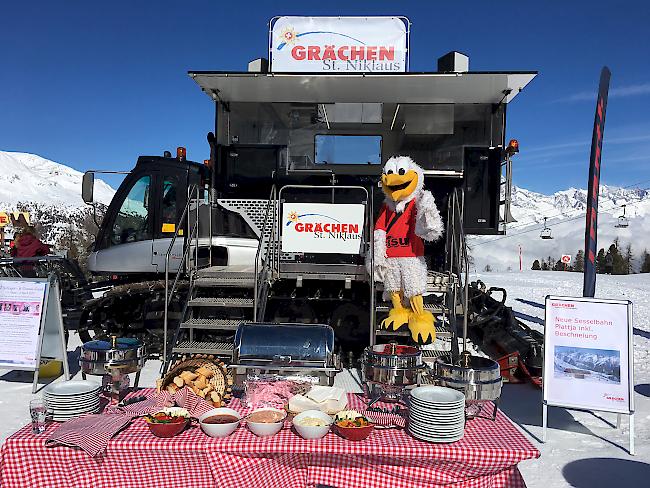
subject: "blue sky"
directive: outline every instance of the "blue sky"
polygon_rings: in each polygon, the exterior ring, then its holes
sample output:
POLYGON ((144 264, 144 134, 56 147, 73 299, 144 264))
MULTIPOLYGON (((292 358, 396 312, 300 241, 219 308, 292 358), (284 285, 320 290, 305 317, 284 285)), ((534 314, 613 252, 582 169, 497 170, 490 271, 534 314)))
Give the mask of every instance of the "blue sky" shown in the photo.
POLYGON ((201 161, 209 156, 205 135, 213 127, 213 105, 186 74, 187 70, 243 70, 250 59, 265 55, 268 20, 275 15, 407 15, 411 20, 411 70, 435 71, 437 57, 453 49, 469 54, 471 70, 539 70, 541 75, 508 107, 508 137, 518 137, 522 149, 515 166, 515 183, 534 190, 549 192, 573 186, 585 187, 596 90, 601 67, 607 63, 613 74, 604 145, 602 177, 605 183, 627 186, 642 181, 650 185, 650 88, 650 6, 647 2, 571 1, 403 1, 309 2, 228 2, 200 0, 114 1, 106 2, 33 0, 28 2, 2 2, 0 38, 0 150, 33 152, 84 171, 89 168, 130 170, 139 154, 158 154, 184 144, 190 159, 201 161))

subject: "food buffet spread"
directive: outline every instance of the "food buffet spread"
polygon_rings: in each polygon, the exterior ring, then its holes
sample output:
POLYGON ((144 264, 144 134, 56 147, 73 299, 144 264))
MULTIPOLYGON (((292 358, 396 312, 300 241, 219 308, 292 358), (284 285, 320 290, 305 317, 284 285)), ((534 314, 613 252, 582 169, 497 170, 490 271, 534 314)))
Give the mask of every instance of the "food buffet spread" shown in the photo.
MULTIPOLYGON (((97 383, 79 380, 46 386, 43 398, 57 400, 56 421, 47 421, 44 433, 35 434, 29 424, 10 437, 1 448, 2 487, 47 486, 184 486, 188 481, 205 486, 238 486, 297 487, 322 485, 342 487, 422 487, 434 484, 461 486, 525 486, 517 467, 518 462, 540 456, 538 451, 488 399, 482 406, 495 415, 486 417, 471 413, 477 396, 466 399, 464 390, 477 391, 474 380, 461 388, 438 385, 445 382, 436 376, 436 369, 423 365, 413 347, 390 344, 370 348, 364 358, 363 383, 370 385, 364 394, 347 392, 342 388, 320 384, 315 370, 278 373, 249 371, 238 395, 232 395, 233 373, 220 360, 208 356, 192 357, 176 363, 159 381, 157 389, 131 390, 116 404, 114 383, 110 383, 102 390, 97 383), (94 407, 98 397, 102 404, 97 414, 73 407, 81 400, 94 407)), ((483 363, 474 358, 472 366, 483 367, 483 363)))

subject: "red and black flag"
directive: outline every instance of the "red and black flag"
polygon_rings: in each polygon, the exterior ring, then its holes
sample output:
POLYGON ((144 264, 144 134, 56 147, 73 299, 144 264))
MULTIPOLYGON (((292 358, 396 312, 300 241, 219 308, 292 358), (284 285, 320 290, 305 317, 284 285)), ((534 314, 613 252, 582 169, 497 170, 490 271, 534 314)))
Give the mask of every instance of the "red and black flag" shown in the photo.
POLYGON ((611 73, 607 67, 603 67, 601 72, 591 147, 587 202, 585 238, 585 255, 583 297, 594 297, 596 281, 597 230, 599 189, 602 147, 609 86, 611 73))

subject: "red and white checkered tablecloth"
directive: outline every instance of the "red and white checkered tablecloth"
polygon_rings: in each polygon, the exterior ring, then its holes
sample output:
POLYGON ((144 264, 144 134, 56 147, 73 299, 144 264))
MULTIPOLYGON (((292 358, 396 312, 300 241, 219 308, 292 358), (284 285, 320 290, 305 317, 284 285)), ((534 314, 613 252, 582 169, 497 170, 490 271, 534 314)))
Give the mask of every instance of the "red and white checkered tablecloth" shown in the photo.
MULTIPOLYGON (((64 447, 45 447, 44 440, 48 434, 32 435, 30 426, 26 426, 6 440, 0 451, 0 481, 3 488, 45 487, 52 488, 165 487, 169 488, 193 486, 292 488, 326 485, 342 488, 412 488, 444 486, 479 488, 525 487, 516 463, 540 456, 537 450, 500 411, 495 422, 479 418, 468 422, 463 440, 450 444, 434 444, 418 441, 401 430, 375 430, 368 439, 358 442, 348 441, 331 432, 321 440, 304 440, 292 432, 288 423, 277 436, 259 439, 242 426, 228 438, 216 439, 206 437, 197 425, 170 439, 161 439, 151 435, 143 419, 135 419, 131 425, 113 438, 102 456, 93 459, 82 451, 64 447)), ((350 408, 364 410, 363 400, 350 394, 350 408)), ((229 406, 247 413, 235 398, 229 406)), ((59 427, 53 424, 48 426, 48 432, 59 427)))

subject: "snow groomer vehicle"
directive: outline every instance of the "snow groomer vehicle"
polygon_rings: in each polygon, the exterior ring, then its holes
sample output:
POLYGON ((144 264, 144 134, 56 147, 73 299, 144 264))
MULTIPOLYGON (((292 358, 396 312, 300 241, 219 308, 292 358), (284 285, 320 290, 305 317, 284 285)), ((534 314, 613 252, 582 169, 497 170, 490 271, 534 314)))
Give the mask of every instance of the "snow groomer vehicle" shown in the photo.
MULTIPOLYGON (((440 57, 435 72, 409 72, 409 20, 397 17, 353 18, 279 17, 270 21, 268 57, 250 61, 247 72, 189 71, 189 75, 215 107, 215 126, 208 136, 211 157, 202 164, 189 161, 181 147, 175 157, 142 156, 121 185, 103 220, 88 267, 95 273, 119 275, 125 282, 84 309, 85 328, 99 335, 115 328, 125 335, 139 334, 157 347, 167 363, 179 355, 211 354, 246 369, 320 370, 330 377, 339 365, 356 365, 367 347, 390 342, 412 343, 409 331, 380 328, 390 306, 382 295, 383 285, 369 271, 373 262, 373 226, 384 197, 379 183, 383 166, 391 156, 408 156, 423 168, 424 186, 433 194, 444 224, 443 238, 424 246, 429 278, 423 304, 436 317, 436 341, 420 348, 425 362, 442 354, 458 357, 463 344, 458 341, 470 321, 467 234, 503 234, 509 217, 511 170, 505 135, 507 107, 535 76, 535 72, 472 72, 468 57, 455 51, 440 57)), ((92 201, 92 176, 89 172, 85 187, 86 201, 92 201)))

